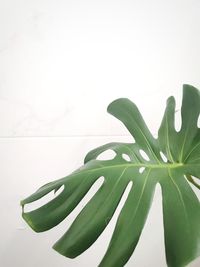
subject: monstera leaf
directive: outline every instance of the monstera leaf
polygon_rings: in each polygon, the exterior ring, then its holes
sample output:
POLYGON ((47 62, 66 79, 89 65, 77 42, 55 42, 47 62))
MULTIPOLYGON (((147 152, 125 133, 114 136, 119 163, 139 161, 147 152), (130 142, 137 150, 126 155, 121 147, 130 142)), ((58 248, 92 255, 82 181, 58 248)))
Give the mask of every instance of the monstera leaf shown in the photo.
POLYGON ((90 247, 101 234, 112 217, 127 186, 131 183, 131 189, 119 216, 107 251, 99 267, 120 267, 125 265, 136 247, 146 220, 152 201, 156 185, 160 184, 162 192, 163 215, 165 242, 167 264, 171 267, 179 267, 184 266, 200 254, 200 203, 190 185, 193 184, 200 189, 197 181, 200 177, 200 129, 197 124, 200 112, 200 93, 195 87, 184 85, 181 113, 182 123, 180 131, 176 131, 174 126, 175 102, 173 96, 168 99, 164 116, 158 134, 158 139, 154 138, 148 129, 137 107, 128 99, 117 99, 109 105, 108 112, 123 122, 135 140, 135 143, 110 143, 93 150, 87 154, 84 165, 67 177, 44 185, 33 194, 21 202, 21 206, 36 201, 52 191, 57 191, 62 185, 65 189, 50 202, 35 210, 28 212, 23 211, 23 219, 37 232, 46 231, 59 224, 77 205, 99 177, 103 177, 104 180, 100 188, 79 214, 69 229, 54 246, 55 250, 67 257, 74 258, 90 247), (102 152, 112 149, 116 154, 112 160, 98 160, 97 158, 102 152))

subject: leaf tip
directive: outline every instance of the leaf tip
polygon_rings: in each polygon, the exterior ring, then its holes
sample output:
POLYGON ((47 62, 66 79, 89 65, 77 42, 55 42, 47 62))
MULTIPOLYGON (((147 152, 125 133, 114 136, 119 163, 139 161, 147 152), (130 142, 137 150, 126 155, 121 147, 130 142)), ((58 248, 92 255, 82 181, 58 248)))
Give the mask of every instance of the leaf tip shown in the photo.
POLYGON ((22 215, 23 218, 33 231, 38 233, 41 232, 36 226, 30 218, 28 213, 25 213, 23 210, 22 215))
POLYGON ((198 92, 200 91, 195 87, 189 84, 183 84, 183 91, 189 91, 187 90, 198 92))
POLYGON ((170 105, 175 106, 175 100, 174 96, 170 96, 167 100, 167 105, 170 105))
POLYGON ((113 108, 114 108, 119 105, 121 105, 126 102, 132 102, 127 98, 120 98, 116 99, 109 104, 107 108, 107 112, 112 114, 112 112, 113 108))
POLYGON ((62 248, 62 247, 59 243, 59 241, 55 243, 52 247, 53 249, 61 255, 68 258, 73 259, 77 257, 78 256, 75 252, 74 254, 74 250, 69 248, 64 248, 66 249, 62 248))

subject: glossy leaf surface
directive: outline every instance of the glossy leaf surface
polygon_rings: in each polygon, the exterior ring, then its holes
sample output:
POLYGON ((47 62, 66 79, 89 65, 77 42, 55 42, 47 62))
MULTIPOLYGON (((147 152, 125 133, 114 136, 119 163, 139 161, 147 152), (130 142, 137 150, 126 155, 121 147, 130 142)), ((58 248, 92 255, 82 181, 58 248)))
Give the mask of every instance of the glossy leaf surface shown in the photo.
POLYGON ((103 231, 112 217, 127 186, 131 182, 131 188, 127 198, 118 218, 116 226, 107 251, 99 266, 104 267, 122 267, 129 259, 137 245, 151 205, 156 185, 160 184, 162 190, 163 216, 166 254, 167 265, 171 267, 182 267, 200 255, 200 209, 199 200, 191 188, 190 182, 199 187, 192 177, 200 178, 200 129, 197 124, 200 111, 200 93, 196 88, 184 84, 181 114, 182 124, 179 133, 175 129, 175 101, 172 96, 168 100, 164 116, 156 140, 151 134, 135 104, 127 99, 117 99, 109 105, 108 111, 123 123, 135 139, 135 143, 110 143, 93 150, 87 154, 83 166, 68 176, 45 185, 39 189, 33 194, 21 202, 22 206, 40 199, 52 191, 56 191, 64 184, 64 190, 56 197, 48 203, 37 209, 29 212, 23 212, 23 217, 33 230, 40 232, 48 230, 60 223, 77 205, 100 176, 105 179, 100 188, 79 214, 67 232, 54 244, 54 249, 64 256, 73 258, 79 255, 92 245, 103 231), (98 155, 110 149, 117 153, 112 160, 97 160, 98 155), (161 155, 161 151, 166 156, 166 161, 161 155))

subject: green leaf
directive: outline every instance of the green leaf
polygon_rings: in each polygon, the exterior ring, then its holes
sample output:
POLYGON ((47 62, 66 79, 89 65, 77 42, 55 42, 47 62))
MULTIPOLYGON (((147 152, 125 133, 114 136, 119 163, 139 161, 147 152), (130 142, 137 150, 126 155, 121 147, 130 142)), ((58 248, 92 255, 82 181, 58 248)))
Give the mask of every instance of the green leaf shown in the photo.
POLYGON ((101 234, 112 217, 127 187, 131 182, 131 189, 119 216, 107 251, 99 267, 122 267, 129 259, 137 245, 151 205, 156 185, 160 184, 162 190, 163 214, 166 256, 168 267, 182 267, 200 255, 200 208, 199 201, 191 187, 191 183, 199 189, 199 184, 193 180, 192 175, 200 180, 200 129, 197 124, 200 111, 200 92, 195 88, 189 85, 183 85, 183 98, 181 112, 182 125, 179 133, 175 129, 174 123, 175 109, 175 101, 172 96, 168 100, 164 116, 159 130, 157 139, 151 134, 135 104, 127 99, 117 99, 109 105, 108 111, 123 123, 135 139, 135 143, 110 143, 90 151, 86 156, 82 167, 66 177, 44 185, 33 194, 21 202, 22 206, 40 199, 52 191, 56 191, 64 184, 64 190, 50 202, 35 210, 28 212, 23 211, 22 216, 26 221, 37 233, 48 230, 60 223, 74 209, 98 178, 103 177, 103 182, 100 188, 79 214, 69 229, 54 245, 54 249, 64 256, 73 258, 79 255, 92 245, 101 234), (112 160, 97 160, 98 155, 110 149, 117 154, 112 160), (166 156, 167 162, 161 157, 161 152, 166 156))

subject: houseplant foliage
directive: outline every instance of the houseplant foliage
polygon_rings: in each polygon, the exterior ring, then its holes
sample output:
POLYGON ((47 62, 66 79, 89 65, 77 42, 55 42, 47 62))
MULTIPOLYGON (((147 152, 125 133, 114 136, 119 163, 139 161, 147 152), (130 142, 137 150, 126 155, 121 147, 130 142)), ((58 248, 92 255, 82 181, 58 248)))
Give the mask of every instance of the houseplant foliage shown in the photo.
POLYGON ((156 185, 160 183, 162 194, 163 216, 166 257, 167 265, 171 267, 182 267, 200 255, 200 204, 198 199, 191 187, 191 183, 200 189, 197 181, 200 177, 200 129, 198 125, 198 119, 200 112, 200 92, 195 88, 189 85, 184 85, 181 112, 182 125, 180 131, 175 131, 175 101, 173 97, 168 98, 163 120, 158 132, 158 139, 152 136, 135 104, 126 98, 117 99, 108 106, 108 111, 123 123, 135 139, 135 143, 110 143, 97 148, 89 152, 86 156, 82 167, 64 178, 54 181, 43 186, 30 196, 21 201, 22 209, 22 216, 34 231, 39 232, 48 230, 59 224, 76 206, 99 177, 103 177, 104 180, 100 188, 79 214, 69 229, 55 244, 53 248, 61 254, 67 257, 73 258, 79 255, 92 245, 103 231, 112 217, 127 186, 131 183, 131 189, 119 216, 107 251, 99 266, 104 267, 120 267, 125 265, 136 247, 146 220, 152 201, 156 185), (24 205, 36 201, 52 191, 56 191, 64 185, 63 191, 51 201, 35 210, 28 212, 24 212, 24 205), (113 150, 116 154, 113 159, 105 160, 96 159, 99 155, 109 149, 113 150), (144 157, 144 151, 148 157, 144 157), (167 160, 163 159, 163 153, 167 160))

